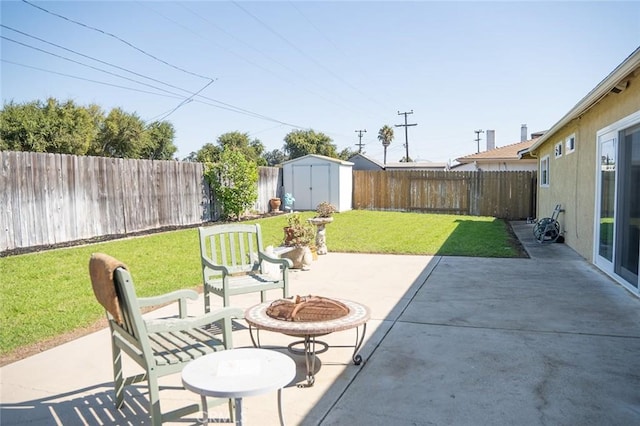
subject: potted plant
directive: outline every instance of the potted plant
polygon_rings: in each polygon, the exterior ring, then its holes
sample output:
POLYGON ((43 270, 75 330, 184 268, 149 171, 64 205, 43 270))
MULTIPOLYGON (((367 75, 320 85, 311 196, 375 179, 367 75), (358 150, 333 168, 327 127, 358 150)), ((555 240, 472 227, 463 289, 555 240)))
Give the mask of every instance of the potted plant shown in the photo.
POLYGON ((284 229, 285 236, 283 244, 287 247, 292 247, 289 251, 282 253, 281 257, 289 258, 293 263, 293 268, 302 269, 310 265, 312 260, 312 255, 310 247, 315 239, 315 233, 313 228, 310 224, 303 222, 299 214, 295 213, 289 216, 287 220, 287 225, 284 229))
POLYGON ((287 220, 287 225, 284 229, 285 235, 284 245, 288 247, 303 247, 311 245, 315 237, 315 235, 313 227, 302 221, 300 214, 294 213, 289 216, 287 220))
POLYGON ((324 201, 320 203, 319 203, 316 208, 316 218, 332 218, 333 214, 337 212, 337 208, 332 204, 328 202, 324 201))

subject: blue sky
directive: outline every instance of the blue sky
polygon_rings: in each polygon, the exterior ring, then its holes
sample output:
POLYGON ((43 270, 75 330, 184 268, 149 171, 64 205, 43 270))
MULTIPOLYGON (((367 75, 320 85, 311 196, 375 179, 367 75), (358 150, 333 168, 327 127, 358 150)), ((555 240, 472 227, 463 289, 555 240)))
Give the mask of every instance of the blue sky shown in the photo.
MULTIPOLYGON (((329 135, 340 150, 347 147, 357 150, 358 130, 366 129, 363 139, 365 154, 382 161, 383 150, 376 133, 384 124, 395 125, 405 122, 398 112, 414 110, 407 120, 418 125, 409 128, 409 155, 414 159, 443 162, 476 152, 475 129, 495 129, 497 147, 520 141, 520 124, 527 124, 529 133, 548 129, 640 45, 640 3, 630 2, 246 2, 209 1, 195 2, 112 1, 108 2, 32 2, 52 13, 47 13, 21 1, 1 1, 1 88, 3 101, 26 102, 54 97, 60 100, 72 99, 80 105, 97 104, 107 111, 118 106, 148 121, 166 117, 176 128, 177 157, 182 158, 226 132, 241 131, 261 140, 268 150, 282 148, 284 136, 294 128, 310 128, 329 135), (136 81, 127 80, 60 58, 62 56, 136 81), (70 19, 101 30, 110 36, 74 23, 70 19), (33 38, 60 45, 68 51, 33 38)), ((388 161, 398 161, 404 154, 404 128, 395 128, 396 136, 388 151, 388 161)))

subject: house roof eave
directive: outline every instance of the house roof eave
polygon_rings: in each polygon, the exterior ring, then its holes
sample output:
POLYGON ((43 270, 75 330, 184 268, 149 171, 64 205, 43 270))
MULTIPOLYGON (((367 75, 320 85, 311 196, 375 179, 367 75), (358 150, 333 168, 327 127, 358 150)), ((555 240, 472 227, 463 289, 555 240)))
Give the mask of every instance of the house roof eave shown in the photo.
POLYGON ((636 69, 640 67, 640 47, 639 47, 630 55, 569 111, 543 135, 535 140, 534 144, 527 150, 530 154, 536 150, 562 128, 570 122, 583 114, 592 107, 598 103, 612 91, 617 86, 625 82, 636 69))

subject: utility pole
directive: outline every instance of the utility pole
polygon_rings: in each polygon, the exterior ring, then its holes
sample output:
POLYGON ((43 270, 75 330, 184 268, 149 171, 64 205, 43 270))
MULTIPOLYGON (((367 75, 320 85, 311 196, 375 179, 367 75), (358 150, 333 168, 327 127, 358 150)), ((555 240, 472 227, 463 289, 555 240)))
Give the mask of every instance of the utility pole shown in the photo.
POLYGON ((404 112, 402 113, 398 111, 398 115, 404 115, 404 124, 396 125, 394 126, 397 127, 404 127, 405 129, 405 145, 406 151, 405 162, 409 162, 408 136, 408 127, 411 126, 417 126, 417 123, 409 124, 407 124, 407 115, 412 114, 413 114, 413 110, 409 111, 411 112, 404 112))
POLYGON ((485 132, 481 129, 473 131, 476 133, 477 151, 478 154, 480 151, 479 142, 480 144, 480 133, 484 133, 485 132))
POLYGON ((362 153, 362 148, 364 145, 361 141, 363 133, 365 133, 368 131, 366 129, 362 130, 355 130, 356 133, 358 133, 359 141, 359 143, 355 145, 359 147, 359 153, 362 153))

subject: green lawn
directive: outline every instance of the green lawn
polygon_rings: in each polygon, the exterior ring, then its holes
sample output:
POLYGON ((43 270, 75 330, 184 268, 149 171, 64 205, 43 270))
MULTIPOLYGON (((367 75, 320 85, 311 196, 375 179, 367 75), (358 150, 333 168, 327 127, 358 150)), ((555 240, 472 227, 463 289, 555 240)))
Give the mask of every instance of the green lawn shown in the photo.
MULTIPOLYGON (((28 346, 53 337, 92 325, 104 316, 104 311, 95 300, 88 277, 88 261, 92 252, 105 252, 125 262, 133 274, 138 294, 143 297, 182 288, 192 288, 200 285, 199 242, 196 228, 89 245, 0 258, 0 355, 4 355, 22 346, 28 346)), ((482 257, 518 257, 520 252, 512 243, 505 222, 494 218, 393 212, 377 212, 357 210, 334 215, 335 221, 327 226, 327 243, 330 251, 337 252, 473 256, 482 257)), ((257 220, 262 226, 265 245, 280 245, 286 220, 284 215, 257 220)), ((314 216, 312 212, 301 213, 305 218, 314 216)))

